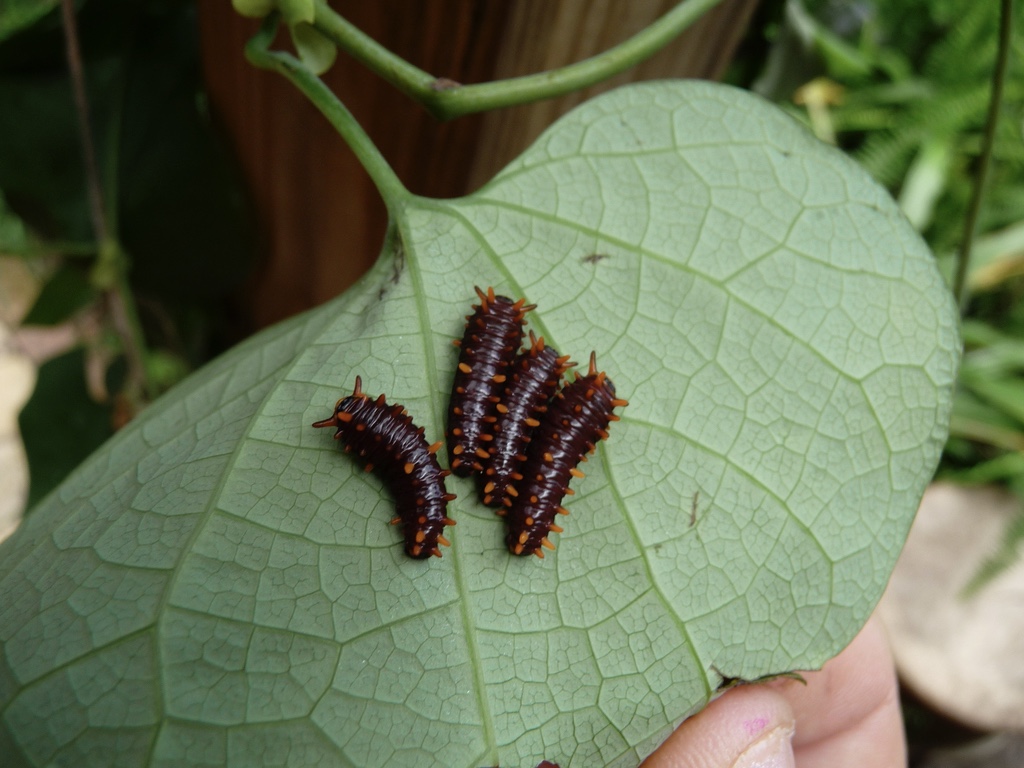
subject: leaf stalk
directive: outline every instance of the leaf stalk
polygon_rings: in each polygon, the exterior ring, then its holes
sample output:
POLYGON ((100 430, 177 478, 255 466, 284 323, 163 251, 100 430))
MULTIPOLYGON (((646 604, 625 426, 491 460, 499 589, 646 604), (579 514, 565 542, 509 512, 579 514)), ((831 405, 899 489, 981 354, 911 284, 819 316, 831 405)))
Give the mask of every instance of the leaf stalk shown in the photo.
POLYGON ((529 103, 558 96, 590 86, 622 72, 652 56, 723 0, 683 0, 660 18, 627 40, 593 57, 556 69, 530 75, 478 84, 465 85, 434 76, 416 67, 382 46, 330 8, 325 0, 316 0, 314 26, 338 46, 385 80, 419 103, 438 119, 446 120, 473 113, 529 103))
POLYGON ((1004 85, 1008 62, 1012 28, 1012 0, 1000 0, 999 40, 981 152, 978 162, 974 184, 958 252, 953 288, 954 297, 962 311, 966 301, 965 292, 973 242, 975 238, 980 210, 994 145, 997 123, 1002 102, 1004 85))
POLYGON ((246 57, 255 66, 281 74, 298 88, 327 119, 343 138, 367 172, 381 195, 390 213, 399 203, 410 195, 379 150, 352 114, 336 95, 309 69, 296 57, 286 52, 270 50, 270 46, 275 36, 279 21, 279 14, 275 13, 267 16, 258 32, 250 39, 245 48, 246 57))

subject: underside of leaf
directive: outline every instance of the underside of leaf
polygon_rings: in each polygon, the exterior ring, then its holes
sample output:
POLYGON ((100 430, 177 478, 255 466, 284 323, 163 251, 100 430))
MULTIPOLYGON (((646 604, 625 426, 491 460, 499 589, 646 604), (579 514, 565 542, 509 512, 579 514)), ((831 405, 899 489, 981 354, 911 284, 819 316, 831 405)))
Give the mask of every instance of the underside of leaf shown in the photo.
POLYGON ((192 377, 110 442, 44 503, 0 552, 0 750, 19 764, 106 764, 114 753, 123 765, 250 765, 255 763, 412 766, 635 765, 727 678, 753 678, 819 666, 855 636, 881 594, 945 437, 959 345, 954 307, 927 250, 886 193, 844 155, 820 143, 768 104, 741 91, 706 83, 663 82, 630 86, 590 101, 563 118, 484 189, 458 201, 406 200, 376 268, 344 297, 260 335, 192 377), (563 353, 585 361, 592 350, 629 404, 577 482, 557 549, 543 560, 508 555, 502 520, 475 500, 472 480, 449 478, 452 547, 427 563, 404 556, 388 491, 340 452, 325 430, 312 430, 360 375, 365 391, 405 405, 430 442, 441 439, 459 338, 477 285, 536 304, 529 326, 563 353))

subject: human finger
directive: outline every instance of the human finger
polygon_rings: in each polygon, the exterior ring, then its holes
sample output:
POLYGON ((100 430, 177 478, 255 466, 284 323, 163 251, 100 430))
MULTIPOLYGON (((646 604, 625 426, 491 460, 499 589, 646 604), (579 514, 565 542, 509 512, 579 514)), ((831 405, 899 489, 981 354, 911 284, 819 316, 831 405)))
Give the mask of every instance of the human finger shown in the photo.
POLYGON ((850 768, 868 765, 878 768, 895 768, 906 765, 906 746, 898 695, 898 685, 891 653, 880 621, 874 615, 846 649, 823 666, 822 670, 803 674, 806 684, 791 680, 781 680, 768 684, 789 700, 798 724, 793 742, 798 768, 850 768))
POLYGON ((683 722, 669 738, 642 763, 642 768, 794 768, 791 741, 794 731, 794 716, 786 696, 765 686, 738 686, 720 696, 698 714, 683 722))

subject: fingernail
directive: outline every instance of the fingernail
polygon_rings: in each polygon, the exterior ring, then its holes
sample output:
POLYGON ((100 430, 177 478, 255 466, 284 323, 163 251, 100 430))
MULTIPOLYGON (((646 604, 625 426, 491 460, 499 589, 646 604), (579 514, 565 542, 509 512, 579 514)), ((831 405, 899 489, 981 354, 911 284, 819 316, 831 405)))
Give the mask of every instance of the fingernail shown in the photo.
POLYGON ((791 726, 780 726, 768 732, 761 738, 746 749, 733 764, 733 768, 795 768, 795 760, 792 745, 792 738, 794 731, 791 726))

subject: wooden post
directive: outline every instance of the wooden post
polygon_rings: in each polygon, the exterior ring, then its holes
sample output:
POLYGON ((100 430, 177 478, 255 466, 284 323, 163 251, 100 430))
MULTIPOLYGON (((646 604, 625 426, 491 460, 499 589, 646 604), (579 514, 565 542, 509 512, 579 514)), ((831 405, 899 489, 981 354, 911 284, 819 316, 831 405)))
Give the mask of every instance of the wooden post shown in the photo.
MULTIPOLYGON (((260 218, 264 261, 245 294, 250 327, 259 328, 329 299, 353 283, 377 259, 387 215, 375 189, 339 136, 284 78, 248 65, 241 50, 258 23, 239 17, 227 2, 198 2, 205 78, 212 108, 234 146, 260 218)), ((479 186, 519 153, 558 116, 590 96, 626 82, 665 77, 719 78, 728 64, 758 0, 728 0, 653 58, 601 85, 557 99, 439 123, 417 105, 342 53, 324 78, 363 125, 406 186, 415 193, 440 197, 460 196, 479 186)), ((372 37, 427 72, 468 84, 550 69, 594 55, 636 33, 675 4, 675 0, 511 0, 493 3, 476 0, 338 0, 332 7, 372 37)))

